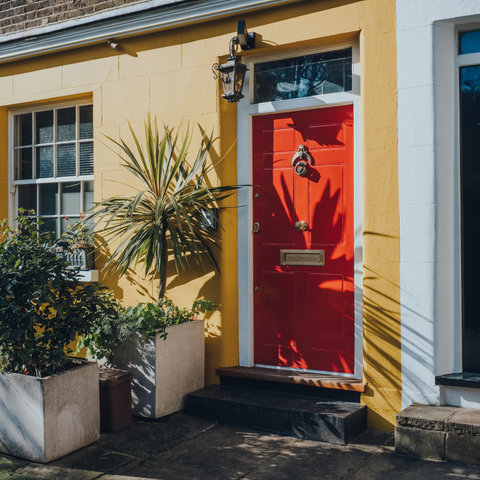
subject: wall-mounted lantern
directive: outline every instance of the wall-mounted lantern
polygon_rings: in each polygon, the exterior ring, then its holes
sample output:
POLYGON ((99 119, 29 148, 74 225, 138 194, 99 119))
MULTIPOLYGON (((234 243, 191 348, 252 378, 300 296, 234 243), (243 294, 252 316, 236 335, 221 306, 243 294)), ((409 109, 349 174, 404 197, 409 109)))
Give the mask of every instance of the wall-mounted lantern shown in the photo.
POLYGON ((234 103, 243 98, 242 91, 247 67, 241 61, 240 57, 235 57, 235 48, 238 44, 244 50, 255 48, 255 33, 248 33, 246 27, 245 21, 239 21, 237 25, 237 36, 233 37, 229 43, 230 55, 225 64, 220 65, 216 63, 211 67, 214 74, 214 78, 218 79, 217 72, 220 72, 224 92, 221 97, 225 99, 230 103, 234 103))

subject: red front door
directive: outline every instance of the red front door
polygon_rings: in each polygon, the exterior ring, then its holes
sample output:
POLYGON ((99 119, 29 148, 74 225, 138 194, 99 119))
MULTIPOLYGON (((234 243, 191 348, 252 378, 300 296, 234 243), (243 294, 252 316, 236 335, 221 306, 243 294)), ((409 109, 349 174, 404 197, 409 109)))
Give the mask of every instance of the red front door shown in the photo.
POLYGON ((353 106, 342 106, 253 117, 253 221, 257 224, 253 234, 254 256, 254 359, 255 364, 337 372, 354 373, 354 235, 353 106), (292 160, 300 145, 304 145, 312 160, 307 175, 302 177, 295 173, 292 160), (316 263, 324 251, 324 266, 298 265, 299 260, 316 263), (306 231, 296 229, 295 224, 302 221, 306 223, 306 231))

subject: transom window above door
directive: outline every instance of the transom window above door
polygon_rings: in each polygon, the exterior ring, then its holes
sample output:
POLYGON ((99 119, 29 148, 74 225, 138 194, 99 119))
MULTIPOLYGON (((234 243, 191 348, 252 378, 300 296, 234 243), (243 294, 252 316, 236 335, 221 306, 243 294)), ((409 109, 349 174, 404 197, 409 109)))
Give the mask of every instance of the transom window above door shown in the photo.
POLYGON ((351 91, 352 87, 352 47, 343 49, 259 63, 254 64, 254 103, 268 102, 351 91))
POLYGON ((64 232, 67 225, 78 220, 81 212, 88 210, 93 204, 93 104, 77 103, 38 108, 13 112, 11 126, 12 132, 11 163, 15 200, 14 214, 17 215, 19 209, 34 210, 44 223, 43 228, 55 232, 57 236, 64 232))

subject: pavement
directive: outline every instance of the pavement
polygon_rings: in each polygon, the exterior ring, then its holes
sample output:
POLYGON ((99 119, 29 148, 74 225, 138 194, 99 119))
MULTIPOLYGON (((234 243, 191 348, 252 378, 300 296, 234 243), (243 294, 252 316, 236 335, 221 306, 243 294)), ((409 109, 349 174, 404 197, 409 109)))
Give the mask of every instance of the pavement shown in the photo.
POLYGON ((394 438, 391 432, 368 430, 348 446, 340 446, 278 435, 226 425, 190 416, 183 413, 178 413, 158 420, 135 419, 131 428, 112 434, 103 434, 98 442, 46 465, 28 462, 11 456, 0 455, 0 480, 32 480, 37 479, 60 480, 126 480, 154 479, 161 480, 291 480, 341 480, 381 480, 480 479, 480 467, 422 460, 412 457, 399 456, 394 453, 394 438))

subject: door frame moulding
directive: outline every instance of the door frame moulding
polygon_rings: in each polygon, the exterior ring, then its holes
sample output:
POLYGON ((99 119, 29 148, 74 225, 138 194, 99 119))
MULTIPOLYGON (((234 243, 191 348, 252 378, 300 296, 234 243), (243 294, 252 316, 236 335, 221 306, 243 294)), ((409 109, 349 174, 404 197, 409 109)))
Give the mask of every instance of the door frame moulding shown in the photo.
MULTIPOLYGON (((278 53, 247 57, 245 63, 249 69, 246 74, 244 86, 245 97, 237 105, 237 183, 252 185, 252 116, 309 109, 347 105, 353 105, 354 115, 354 230, 355 234, 354 245, 355 329, 354 354, 355 364, 353 378, 363 379, 363 237, 362 196, 361 147, 360 59, 360 50, 357 42, 324 44, 313 48, 283 51, 278 53), (253 104, 253 78, 250 74, 252 66, 256 63, 341 49, 352 47, 352 91, 272 102, 253 104)), ((238 191, 238 267, 239 360, 239 365, 250 367, 254 365, 253 356, 253 244, 252 231, 253 221, 251 189, 245 188, 238 191)))

